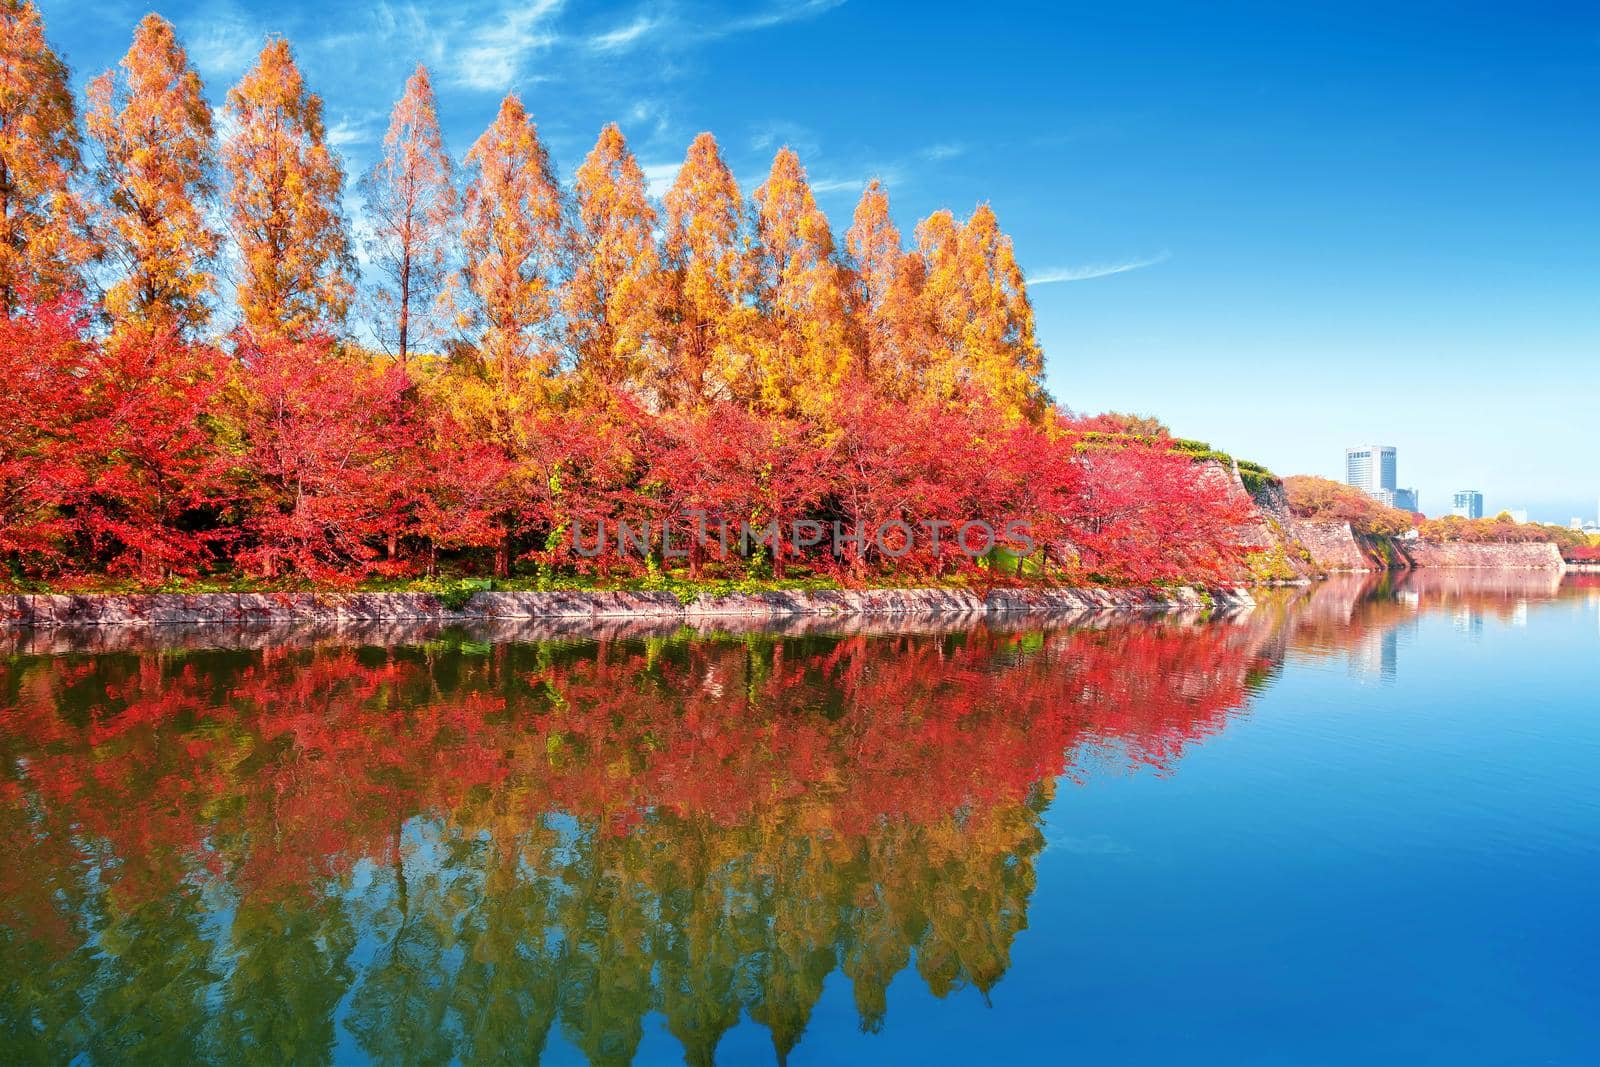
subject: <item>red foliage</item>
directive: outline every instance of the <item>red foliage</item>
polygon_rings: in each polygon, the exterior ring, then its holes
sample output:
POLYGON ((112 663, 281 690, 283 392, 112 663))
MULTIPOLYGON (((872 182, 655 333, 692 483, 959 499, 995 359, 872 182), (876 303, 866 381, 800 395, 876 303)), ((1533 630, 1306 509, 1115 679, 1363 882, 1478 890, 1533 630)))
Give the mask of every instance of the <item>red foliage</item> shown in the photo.
POLYGON ((737 404, 721 403, 703 412, 662 417, 651 428, 651 476, 661 487, 664 516, 680 533, 678 543, 689 549, 691 570, 697 574, 703 555, 724 555, 736 551, 742 523, 757 532, 775 522, 782 533, 771 555, 775 575, 784 576, 790 532, 795 522, 809 517, 829 488, 833 459, 830 450, 806 423, 784 417, 759 415, 737 404))
POLYGON ((403 647, 379 656, 338 645, 184 657, 109 657, 84 667, 67 660, 42 661, 0 714, 11 757, 0 780, 0 817, 32 809, 75 826, 67 840, 105 840, 116 855, 176 854, 226 865, 238 883, 258 889, 295 882, 387 850, 395 818, 441 811, 467 820, 496 809, 518 824, 545 812, 563 812, 600 825, 627 827, 653 811, 723 826, 801 824, 820 808, 827 824, 848 835, 871 834, 887 814, 923 825, 1024 800, 1041 780, 1113 762, 1168 770, 1193 741, 1217 732, 1244 702, 1246 681, 1263 656, 1243 630, 1142 624, 1101 631, 1002 632, 979 627, 954 646, 936 635, 674 642, 667 651, 642 642, 599 643, 556 657, 538 646, 496 645, 487 658, 423 657, 403 647), (207 841, 229 841, 227 856, 210 854, 207 841), (241 767, 240 752, 260 754, 241 767))
POLYGON ((580 571, 637 573, 650 565, 633 544, 620 545, 618 521, 652 526, 648 547, 656 565, 677 566, 683 549, 694 576, 708 559, 743 552, 739 532, 748 525, 778 578, 798 562, 816 573, 931 575, 988 566, 975 556, 989 546, 1046 545, 1058 567, 1119 582, 1226 577, 1245 549, 1249 504, 1230 482, 1168 447, 1169 438, 1086 433, 1082 422, 1034 423, 1003 419, 977 395, 946 402, 891 399, 864 382, 847 389, 824 420, 806 422, 723 401, 700 410, 652 414, 617 396, 581 402, 559 396, 457 412, 438 391, 419 390, 406 369, 343 351, 328 339, 240 341, 233 366, 216 348, 133 333, 102 343, 90 338, 75 305, 57 303, 0 323, 0 372, 13 386, 0 402, 0 551, 14 568, 70 580, 94 574, 130 575, 150 581, 231 562, 265 576, 348 582, 365 574, 407 572, 424 556, 493 552, 495 574, 508 575, 518 559, 580 571), (663 520, 674 525, 670 557, 662 538, 663 520), (607 544, 592 554, 602 524, 607 544), (796 533, 815 543, 796 551, 796 533))
POLYGON ((1093 448, 1082 455, 1087 470, 1070 524, 1069 539, 1086 571, 1123 582, 1226 577, 1252 546, 1245 538, 1253 519, 1250 501, 1218 468, 1198 466, 1190 457, 1155 443, 1129 442, 1115 447, 1093 448))
POLYGON ((212 347, 182 342, 171 334, 128 332, 102 342, 86 337, 85 323, 72 303, 57 303, 0 323, 0 377, 10 384, 0 412, 0 481, 7 503, 0 531, 0 548, 37 564, 72 571, 97 569, 155 580, 172 573, 193 574, 219 533, 192 513, 218 505, 223 461, 206 418, 222 380, 223 356, 212 347))
POLYGON ((57 488, 72 473, 58 457, 60 443, 70 437, 81 403, 75 370, 85 362, 88 343, 82 338, 85 325, 76 306, 65 302, 27 309, 15 317, 0 316, 0 379, 6 386, 0 393, 0 550, 35 570, 64 558, 61 545, 71 525, 58 509, 57 488))
POLYGON ((966 559, 955 543, 961 524, 977 519, 995 526, 997 507, 992 488, 1006 480, 994 467, 1010 458, 1008 450, 994 448, 987 435, 995 431, 967 408, 932 403, 901 403, 862 388, 843 401, 838 413, 839 437, 835 492, 846 530, 864 532, 867 544, 850 546, 849 565, 858 575, 870 561, 890 564, 897 570, 933 572, 947 559, 966 559))
POLYGON ((241 344, 241 398, 237 407, 242 455, 245 547, 237 554, 241 563, 271 577, 286 567, 316 580, 339 581, 378 567, 378 543, 396 526, 406 496, 404 452, 417 442, 414 418, 406 397, 410 384, 404 369, 397 365, 378 370, 344 356, 327 340, 266 340, 241 344))

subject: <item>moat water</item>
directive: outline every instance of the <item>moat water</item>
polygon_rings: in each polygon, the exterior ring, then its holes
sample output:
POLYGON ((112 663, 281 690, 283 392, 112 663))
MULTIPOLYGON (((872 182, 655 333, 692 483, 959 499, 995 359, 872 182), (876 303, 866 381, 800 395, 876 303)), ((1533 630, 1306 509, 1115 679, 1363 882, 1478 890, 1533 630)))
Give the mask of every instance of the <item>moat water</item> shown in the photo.
POLYGON ((649 621, 605 628, 168 630, 0 635, 0 1063, 1235 1064, 1600 1063, 1600 576, 1434 572, 1393 581, 1348 580, 1276 595, 1242 616, 1074 625, 802 622, 779 630, 677 630, 649 621))

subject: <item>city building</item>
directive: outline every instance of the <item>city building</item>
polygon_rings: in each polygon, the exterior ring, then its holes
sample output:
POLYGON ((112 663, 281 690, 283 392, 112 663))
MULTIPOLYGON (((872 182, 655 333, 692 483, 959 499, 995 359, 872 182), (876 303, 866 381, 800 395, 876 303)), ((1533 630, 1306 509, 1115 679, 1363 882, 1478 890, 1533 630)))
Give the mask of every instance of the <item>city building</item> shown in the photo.
POLYGON ((1346 483, 1376 497, 1384 490, 1392 491, 1397 488, 1397 454, 1394 446, 1366 445, 1346 449, 1346 483))
POLYGON ((1399 488, 1397 480, 1397 451, 1394 446, 1378 445, 1366 445, 1346 448, 1346 484, 1359 489, 1388 506, 1414 512, 1418 510, 1416 490, 1399 488))
POLYGON ((1480 491, 1468 489, 1455 492, 1451 514, 1470 519, 1479 519, 1483 517, 1483 495, 1480 491))
POLYGON ((1514 522, 1521 524, 1529 522, 1527 509, 1510 509, 1508 512, 1514 522))

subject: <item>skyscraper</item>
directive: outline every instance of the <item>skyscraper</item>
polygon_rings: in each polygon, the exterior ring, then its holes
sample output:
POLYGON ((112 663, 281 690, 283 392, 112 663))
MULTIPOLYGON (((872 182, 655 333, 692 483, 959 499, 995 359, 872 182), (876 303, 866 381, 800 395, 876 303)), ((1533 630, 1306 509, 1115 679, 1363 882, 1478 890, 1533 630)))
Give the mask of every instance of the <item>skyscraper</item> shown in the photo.
POLYGON ((1397 451, 1394 446, 1367 445, 1346 448, 1346 483, 1361 490, 1388 506, 1410 511, 1417 511, 1417 494, 1415 489, 1400 489, 1397 480, 1397 451))
POLYGON ((1454 494, 1454 500, 1452 510, 1452 515, 1473 519, 1479 519, 1483 517, 1483 495, 1480 491, 1467 489, 1458 491, 1454 494))
POLYGON ((1370 495, 1379 496, 1383 490, 1394 491, 1397 487, 1397 467, 1396 450, 1394 446, 1368 445, 1346 448, 1347 484, 1361 489, 1370 495))

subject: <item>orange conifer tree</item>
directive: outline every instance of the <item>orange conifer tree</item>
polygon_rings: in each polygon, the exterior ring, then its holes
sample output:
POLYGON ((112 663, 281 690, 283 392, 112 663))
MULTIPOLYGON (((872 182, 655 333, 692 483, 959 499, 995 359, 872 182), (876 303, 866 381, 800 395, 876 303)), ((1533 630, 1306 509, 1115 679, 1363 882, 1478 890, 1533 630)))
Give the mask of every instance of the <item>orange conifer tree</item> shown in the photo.
POLYGON ((553 335, 556 287, 567 240, 562 197, 547 153, 526 110, 515 94, 506 96, 492 125, 474 144, 466 159, 474 174, 466 194, 464 234, 465 280, 475 318, 482 329, 482 353, 503 384, 528 371, 548 375, 557 369, 558 360, 553 335))
POLYGON ((403 365, 414 348, 436 342, 444 325, 449 263, 457 205, 450 158, 443 146, 434 93, 426 67, 419 66, 409 79, 402 96, 395 106, 383 144, 383 154, 362 179, 361 186, 367 219, 365 247, 378 279, 372 290, 374 335, 403 365))
POLYGON ((753 351, 752 381, 745 383, 745 395, 774 411, 817 415, 827 410, 851 365, 844 273, 836 257, 833 239, 826 217, 819 211, 798 156, 786 147, 776 155, 768 179, 755 191, 756 221, 754 264, 758 302, 764 321, 753 351))
POLYGON ((658 392, 671 404, 690 409, 729 395, 729 383, 741 377, 745 360, 739 342, 749 326, 750 312, 745 301, 751 279, 741 231, 742 200, 738 185, 722 158, 713 135, 704 131, 695 138, 664 202, 667 321, 669 356, 658 392))
POLYGON ((863 375, 892 395, 909 396, 921 392, 929 340, 921 293, 925 273, 920 254, 902 249, 900 232, 890 217, 888 196, 880 181, 873 179, 863 192, 846 237, 846 247, 853 267, 851 309, 859 324, 863 375))
POLYGON ((615 123, 602 130, 598 142, 577 172, 575 187, 578 225, 573 273, 563 292, 563 306, 581 380, 593 394, 614 388, 637 394, 645 384, 651 345, 660 311, 660 266, 654 238, 656 215, 648 200, 643 174, 615 123))
POLYGON ((203 96, 202 85, 170 23, 153 13, 140 22, 129 50, 120 62, 121 76, 109 70, 89 86, 87 128, 101 155, 95 176, 101 193, 100 227, 108 255, 118 267, 118 277, 106 288, 106 309, 114 322, 152 330, 192 333, 206 326, 215 279, 211 269, 221 238, 207 223, 208 202, 215 192, 216 144, 210 108, 203 96))
POLYGON ((242 272, 237 297, 245 328, 264 337, 296 337, 344 320, 351 299, 353 266, 341 205, 343 177, 338 159, 327 144, 321 99, 308 91, 286 41, 275 37, 264 46, 257 63, 227 95, 227 108, 231 129, 222 157, 230 183, 227 205, 242 272))
POLYGON ((1042 353, 1034 334, 1033 313, 1009 237, 1000 232, 994 212, 986 203, 963 226, 946 209, 935 213, 918 225, 917 242, 928 271, 920 302, 933 332, 931 385, 947 395, 962 387, 976 387, 988 396, 1006 418, 1015 419, 1035 414, 1041 402, 1042 353))
POLYGON ((46 301, 80 286, 80 270, 97 252, 87 232, 87 209, 71 184, 81 165, 75 106, 66 65, 46 42, 41 15, 32 0, 0 0, 0 313, 10 317, 18 311, 25 294, 46 301))

